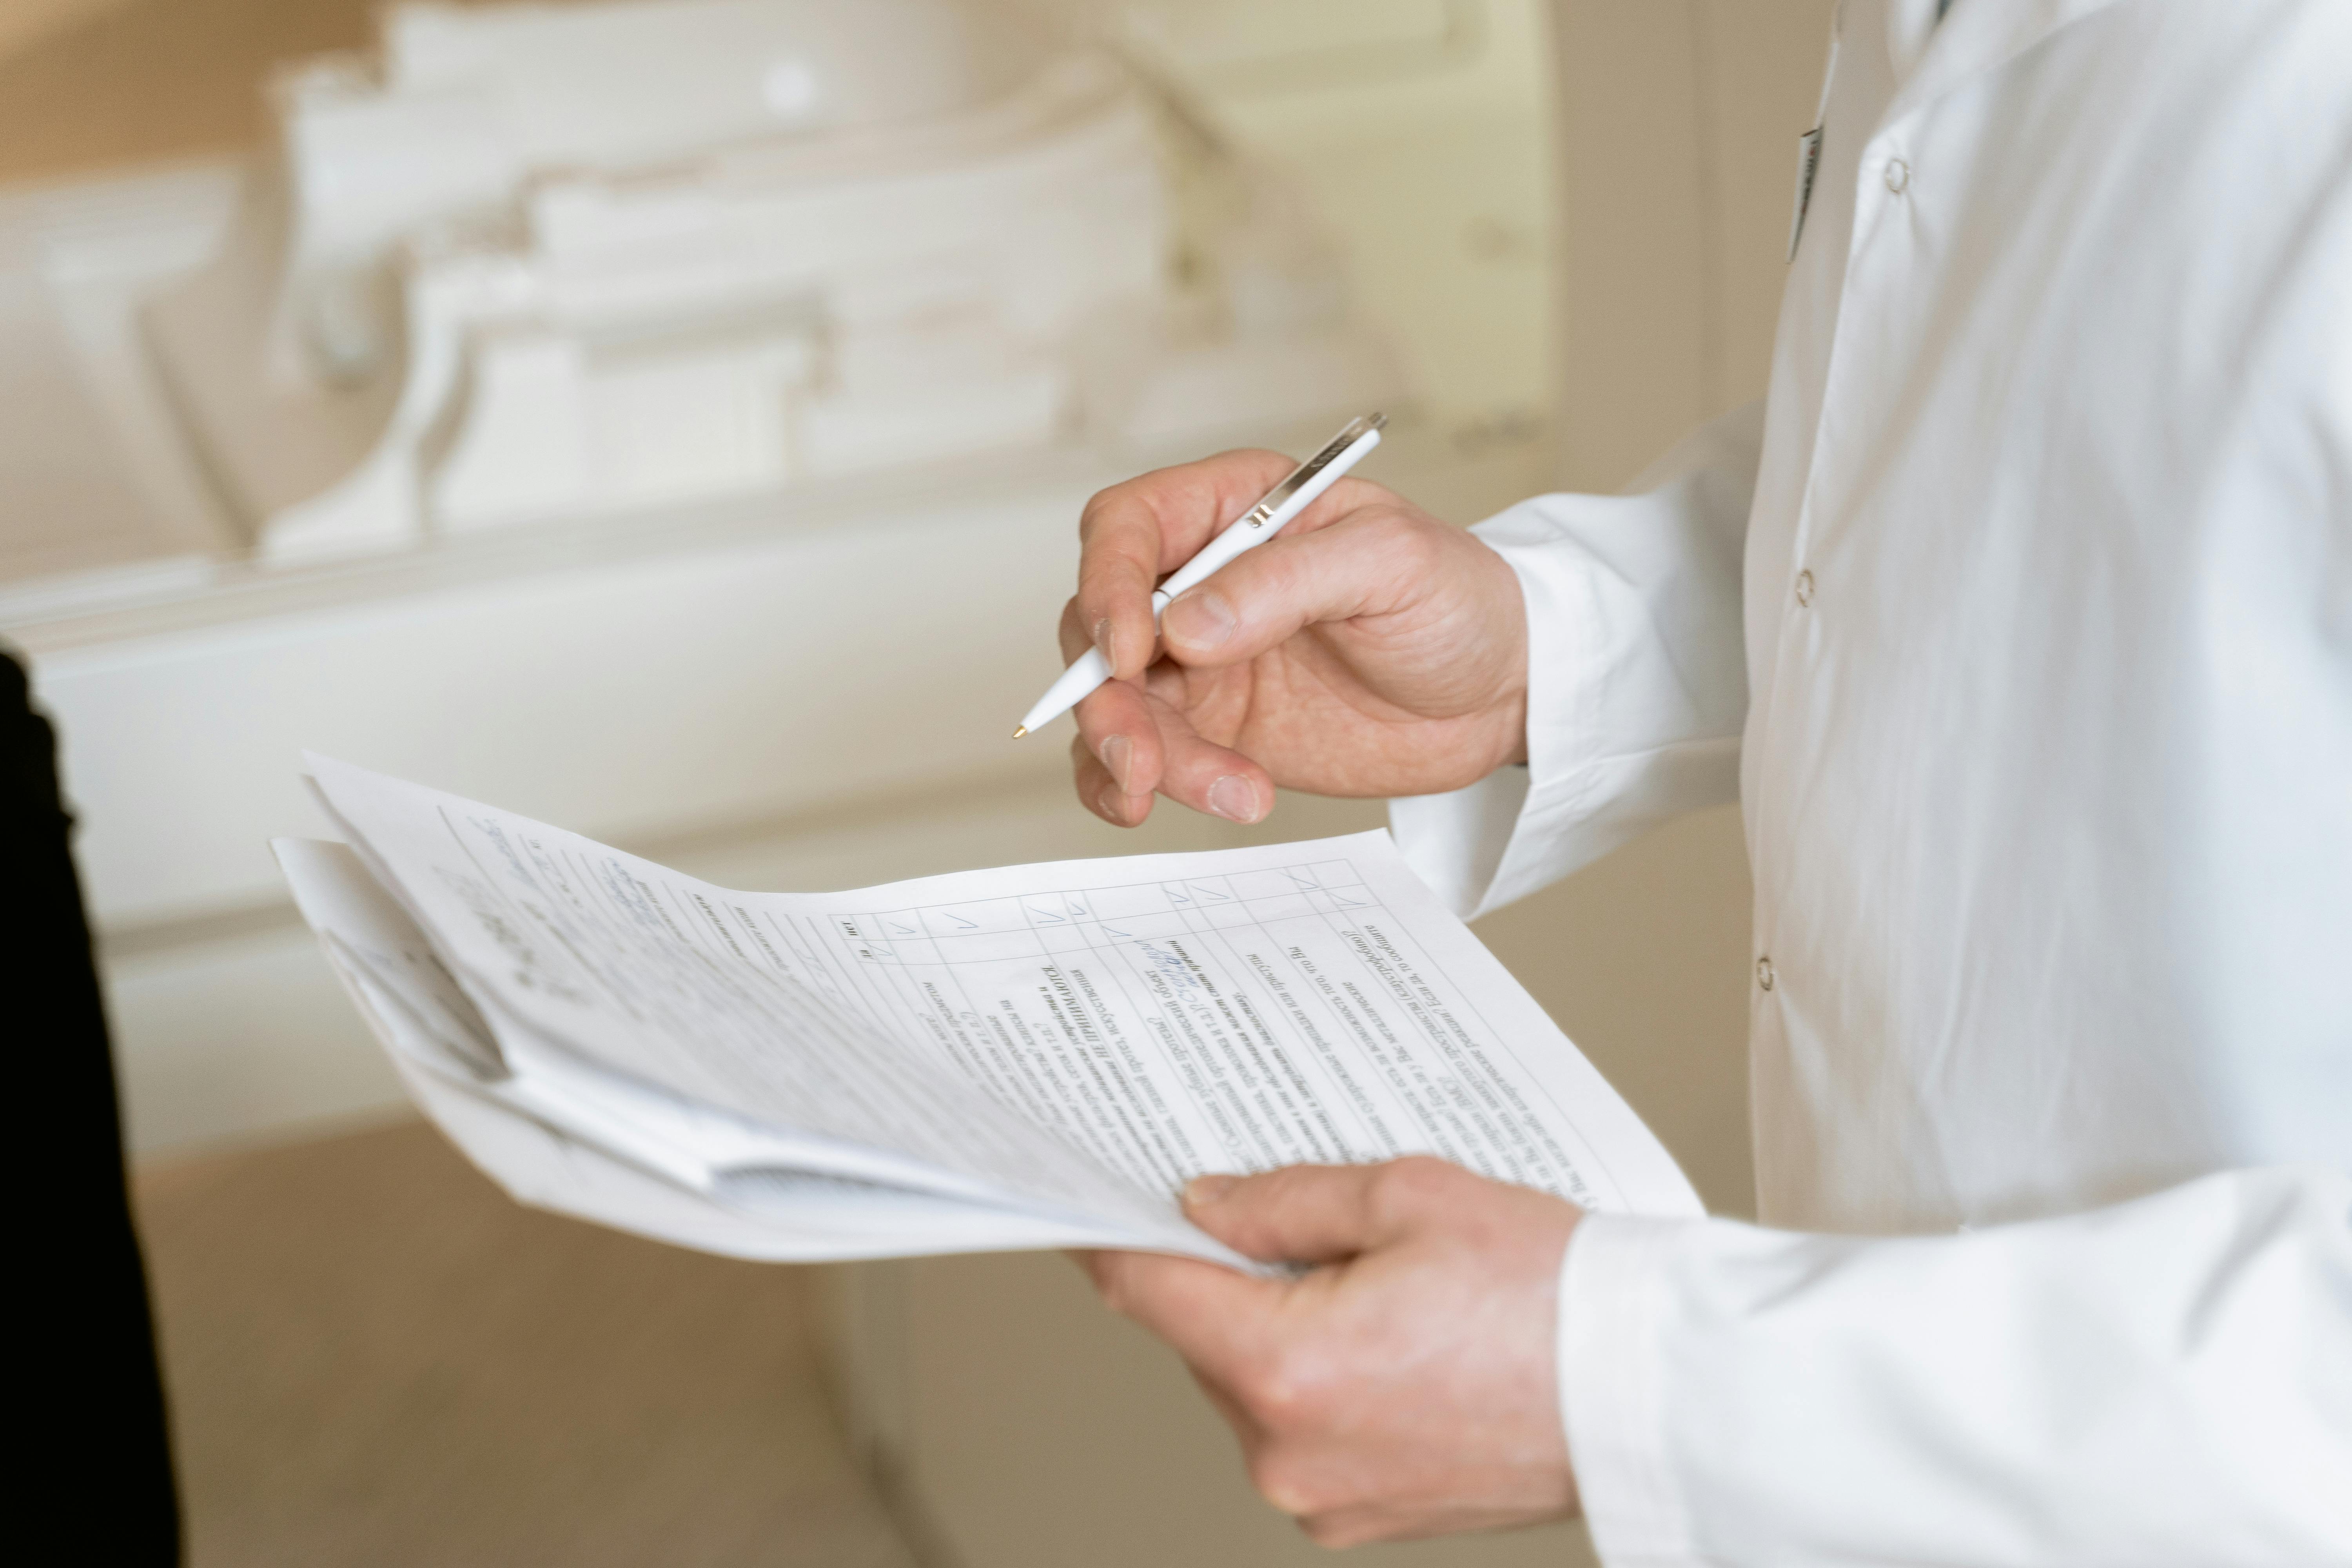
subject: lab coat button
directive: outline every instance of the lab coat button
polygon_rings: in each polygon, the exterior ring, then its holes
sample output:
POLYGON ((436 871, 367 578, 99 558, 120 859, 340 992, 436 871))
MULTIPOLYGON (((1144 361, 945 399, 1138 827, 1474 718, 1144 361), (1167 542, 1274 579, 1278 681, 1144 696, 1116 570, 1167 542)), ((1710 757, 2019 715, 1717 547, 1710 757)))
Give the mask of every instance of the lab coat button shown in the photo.
POLYGON ((1909 183, 1911 172, 1906 162, 1899 158, 1889 162, 1885 173, 1885 179, 1887 189, 1892 193, 1899 195, 1906 192, 1909 183))
POLYGON ((1802 570, 1797 574, 1794 584, 1794 595, 1799 606, 1809 606, 1812 601, 1814 591, 1814 578, 1809 570, 1802 570))
POLYGON ((1769 956, 1759 957, 1756 967, 1758 984, 1763 991, 1769 992, 1774 988, 1775 972, 1769 956))

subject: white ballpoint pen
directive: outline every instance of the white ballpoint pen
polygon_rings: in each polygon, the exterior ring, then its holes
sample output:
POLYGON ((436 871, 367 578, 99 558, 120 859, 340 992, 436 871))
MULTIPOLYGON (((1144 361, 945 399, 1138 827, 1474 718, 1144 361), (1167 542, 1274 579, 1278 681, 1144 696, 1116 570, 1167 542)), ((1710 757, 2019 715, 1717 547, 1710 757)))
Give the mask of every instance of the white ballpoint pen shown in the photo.
MULTIPOLYGON (((1385 415, 1375 413, 1351 421, 1329 443, 1296 468, 1166 580, 1151 595, 1155 626, 1170 603, 1246 551, 1275 537, 1280 530, 1380 443, 1385 415)), ((1063 714, 1111 678, 1111 670, 1099 649, 1090 648, 1066 669, 1013 730, 1013 738, 1021 739, 1063 714)))

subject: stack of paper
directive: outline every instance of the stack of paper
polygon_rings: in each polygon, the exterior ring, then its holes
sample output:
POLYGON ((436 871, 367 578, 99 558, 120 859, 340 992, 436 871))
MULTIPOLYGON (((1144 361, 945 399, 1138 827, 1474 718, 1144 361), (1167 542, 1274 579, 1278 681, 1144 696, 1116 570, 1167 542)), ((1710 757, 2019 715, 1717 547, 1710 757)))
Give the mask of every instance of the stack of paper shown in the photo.
POLYGON ((1238 850, 1055 863, 955 874, 835 894, 747 894, 715 888, 562 830, 316 756, 312 779, 350 844, 280 840, 277 849, 303 914, 421 1106, 472 1159, 521 1201, 709 1251, 780 1260, 1076 1246, 1147 1248, 1248 1265, 1182 1219, 1175 1196, 1194 1174, 1435 1152, 1475 1171, 1605 1210, 1696 1215, 1698 1200, 1663 1146, 1484 947, 1410 872, 1384 833, 1238 850))

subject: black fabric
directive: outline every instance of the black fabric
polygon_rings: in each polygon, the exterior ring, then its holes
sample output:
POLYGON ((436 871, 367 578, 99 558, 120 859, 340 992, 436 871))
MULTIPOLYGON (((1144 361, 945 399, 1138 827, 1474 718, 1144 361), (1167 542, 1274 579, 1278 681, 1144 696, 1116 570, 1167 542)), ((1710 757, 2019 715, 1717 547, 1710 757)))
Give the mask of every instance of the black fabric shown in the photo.
POLYGON ((0 652, 0 881, 10 908, 7 1054, 18 1079, 10 1121, 26 1175, 13 1274, 19 1324, 10 1424, 18 1433, 17 1522, 48 1519, 40 1531, 77 1562, 164 1565, 181 1561, 180 1520, 161 1378, 143 1266, 129 1207, 115 1075, 89 937, 68 843, 71 822, 60 798, 52 726, 31 708, 24 668, 0 652))

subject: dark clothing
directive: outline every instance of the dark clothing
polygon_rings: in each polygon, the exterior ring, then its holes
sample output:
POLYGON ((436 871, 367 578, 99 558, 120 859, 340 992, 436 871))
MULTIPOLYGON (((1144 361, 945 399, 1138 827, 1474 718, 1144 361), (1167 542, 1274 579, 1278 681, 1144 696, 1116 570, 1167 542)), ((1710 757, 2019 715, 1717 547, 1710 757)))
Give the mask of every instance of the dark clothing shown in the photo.
POLYGON ((25 670, 0 654, 0 876, 16 935, 9 944, 10 1055, 20 1076, 12 1121, 26 1174, 14 1295, 27 1328, 15 1365, 12 1411, 25 1471, 18 1491, 31 1510, 53 1518, 77 1562, 169 1565, 181 1560, 180 1522, 160 1372, 142 1257, 130 1215, 113 1061, 57 773, 53 728, 31 708, 25 670))

